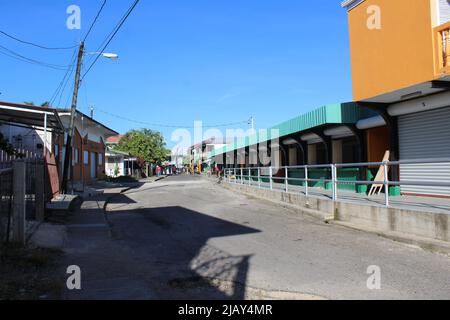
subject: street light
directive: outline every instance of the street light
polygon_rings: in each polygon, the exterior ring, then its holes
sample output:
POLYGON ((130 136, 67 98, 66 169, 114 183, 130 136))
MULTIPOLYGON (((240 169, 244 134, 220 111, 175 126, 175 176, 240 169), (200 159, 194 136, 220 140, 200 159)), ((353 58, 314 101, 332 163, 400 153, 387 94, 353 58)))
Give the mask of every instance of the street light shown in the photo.
MULTIPOLYGON (((74 126, 75 116, 77 105, 78 93, 80 84, 82 79, 80 74, 81 70, 82 62, 85 52, 84 50, 85 46, 84 42, 81 42, 78 52, 77 65, 76 71, 75 78, 74 90, 72 99, 71 114, 68 132, 66 142, 66 150, 64 162, 62 178, 61 185, 61 190, 63 194, 67 193, 67 188, 68 172, 69 168, 72 164, 71 161, 72 157, 71 153, 72 149, 72 140, 74 132, 74 126)), ((118 54, 110 53, 98 52, 89 53, 87 54, 94 55, 96 54, 112 60, 116 60, 119 58, 118 54)))
POLYGON ((91 55, 101 55, 105 58, 113 60, 117 60, 119 59, 119 55, 114 53, 109 53, 97 52, 88 53, 91 55))

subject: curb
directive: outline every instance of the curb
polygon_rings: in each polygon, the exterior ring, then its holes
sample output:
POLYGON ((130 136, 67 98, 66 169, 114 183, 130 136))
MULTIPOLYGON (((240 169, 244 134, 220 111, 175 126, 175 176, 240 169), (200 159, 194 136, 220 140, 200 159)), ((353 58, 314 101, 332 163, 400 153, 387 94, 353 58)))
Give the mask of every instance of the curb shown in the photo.
POLYGON ((398 242, 419 247, 424 250, 445 255, 450 256, 450 244, 443 241, 413 236, 406 234, 398 232, 387 232, 355 225, 342 221, 332 220, 327 222, 327 223, 336 225, 355 230, 369 233, 398 242))

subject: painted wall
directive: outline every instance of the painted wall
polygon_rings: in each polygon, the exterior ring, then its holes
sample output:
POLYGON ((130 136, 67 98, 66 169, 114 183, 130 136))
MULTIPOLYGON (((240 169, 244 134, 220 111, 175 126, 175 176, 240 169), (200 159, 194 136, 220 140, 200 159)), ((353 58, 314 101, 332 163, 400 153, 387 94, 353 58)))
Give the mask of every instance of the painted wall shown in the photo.
MULTIPOLYGON (((94 180, 91 176, 91 166, 92 162, 91 153, 95 153, 96 166, 95 170, 97 178, 98 178, 105 174, 105 153, 106 147, 102 140, 100 143, 93 141, 91 141, 89 136, 81 137, 81 135, 77 128, 75 128, 75 132, 73 144, 74 149, 78 149, 78 163, 74 164, 73 178, 75 182, 82 182, 84 177, 84 182, 88 184, 94 180), (88 151, 87 163, 85 163, 85 151, 88 151), (103 160, 100 164, 99 158, 100 154, 103 160)), ((62 169, 65 150, 64 143, 64 137, 61 135, 56 141, 53 147, 53 151, 55 154, 60 174, 62 177, 62 169)), ((75 152, 73 149, 72 155, 74 158, 75 152)))
MULTIPOLYGON (((44 130, 20 127, 4 124, 0 126, 0 131, 8 141, 10 143, 17 149, 23 149, 35 153, 39 155, 43 155, 43 151, 45 136, 44 130), (39 144, 41 147, 40 149, 39 144)), ((52 138, 52 134, 49 130, 47 133, 47 149, 51 151, 52 138)))
POLYGON ((367 152, 368 162, 381 162, 386 151, 390 149, 390 137, 388 128, 385 126, 381 127, 373 128, 366 130, 367 146, 367 152))
POLYGON ((436 12, 436 3, 432 0, 367 0, 349 12, 349 27, 353 88, 353 97, 355 101, 362 100, 434 79, 435 72, 434 67, 434 48, 432 27, 436 12), (374 4, 380 8, 380 29, 369 30, 367 23, 371 15, 367 12, 374 4))
POLYGON ((114 177, 116 176, 114 174, 116 166, 119 168, 118 176, 124 176, 125 174, 124 157, 122 156, 106 156, 105 172, 107 176, 114 177))

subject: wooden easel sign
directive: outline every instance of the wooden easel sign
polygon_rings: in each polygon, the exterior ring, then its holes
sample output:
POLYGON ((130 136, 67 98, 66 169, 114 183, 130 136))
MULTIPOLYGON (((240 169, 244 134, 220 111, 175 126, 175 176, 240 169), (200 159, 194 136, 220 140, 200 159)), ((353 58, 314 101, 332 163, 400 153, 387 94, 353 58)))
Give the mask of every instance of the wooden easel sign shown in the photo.
MULTIPOLYGON (((384 185, 385 184, 372 184, 368 195, 371 196, 375 194, 380 194, 383 189, 384 185)), ((376 175, 374 181, 384 181, 385 169, 384 165, 380 165, 380 166, 376 175)), ((382 162, 390 161, 389 160, 390 156, 390 152, 391 151, 387 150, 384 155, 382 162)), ((387 168, 388 172, 389 170, 389 165, 387 168)), ((385 190, 386 193, 389 190, 385 190)))

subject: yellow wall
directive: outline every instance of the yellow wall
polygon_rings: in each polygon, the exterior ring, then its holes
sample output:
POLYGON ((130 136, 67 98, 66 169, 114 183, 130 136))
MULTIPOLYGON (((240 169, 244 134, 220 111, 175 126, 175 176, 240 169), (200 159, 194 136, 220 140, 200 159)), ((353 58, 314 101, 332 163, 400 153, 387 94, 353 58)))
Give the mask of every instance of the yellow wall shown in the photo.
POLYGON ((349 25, 353 88, 353 96, 355 101, 365 99, 434 79, 434 51, 432 25, 433 20, 432 13, 432 6, 433 0, 367 0, 349 12, 349 25), (367 12, 369 5, 378 5, 381 10, 381 29, 370 30, 367 26, 367 21, 370 16, 367 12))

